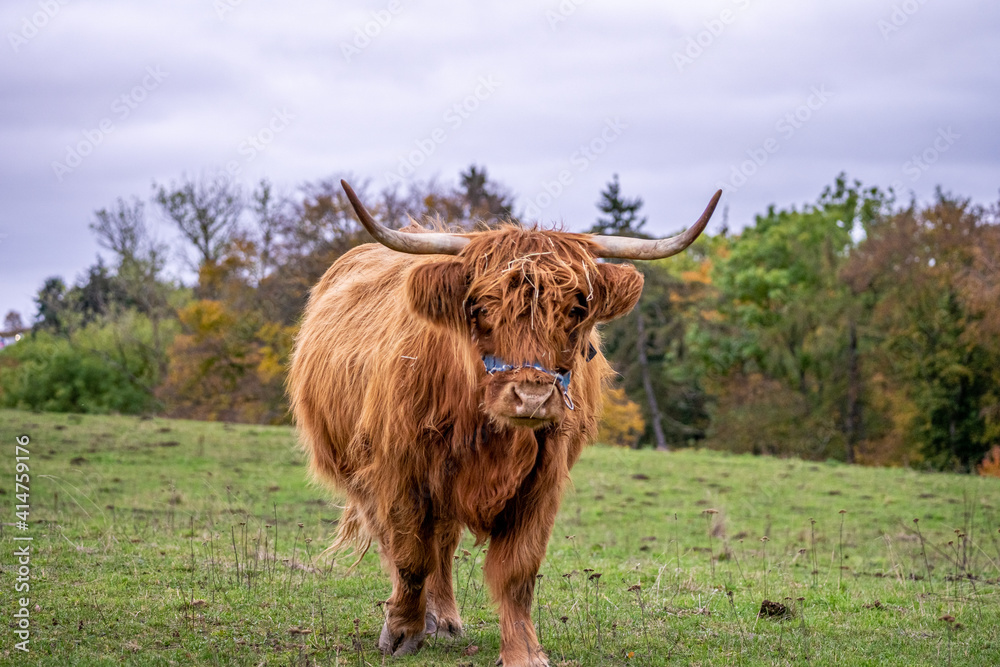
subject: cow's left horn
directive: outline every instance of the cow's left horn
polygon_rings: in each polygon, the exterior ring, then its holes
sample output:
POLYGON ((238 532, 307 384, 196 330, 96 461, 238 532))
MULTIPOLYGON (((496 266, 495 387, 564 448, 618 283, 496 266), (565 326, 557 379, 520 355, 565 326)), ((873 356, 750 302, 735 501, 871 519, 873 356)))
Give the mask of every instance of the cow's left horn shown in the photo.
POLYGON ((383 226, 376 222, 361 202, 357 195, 345 180, 341 180, 341 184, 359 219, 368 232, 380 243, 391 249, 402 252, 414 254, 439 254, 456 255, 468 244, 469 239, 460 235, 430 232, 426 233, 409 233, 396 231, 383 226))
POLYGON ((697 238, 707 225, 715 209, 722 194, 722 190, 718 190, 712 198, 701 217, 686 231, 676 236, 664 239, 644 239, 616 236, 594 235, 591 238, 598 247, 597 257, 643 260, 649 260, 665 258, 681 252, 685 249, 697 238))

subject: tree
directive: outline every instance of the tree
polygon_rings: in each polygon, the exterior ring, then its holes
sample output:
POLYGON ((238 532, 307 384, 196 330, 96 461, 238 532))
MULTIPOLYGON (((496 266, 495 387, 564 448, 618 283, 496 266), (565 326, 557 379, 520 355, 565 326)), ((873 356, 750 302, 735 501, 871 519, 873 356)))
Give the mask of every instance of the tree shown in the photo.
POLYGON ((454 193, 459 200, 465 220, 509 220, 512 216, 513 198, 503 187, 489 179, 487 171, 485 167, 480 168, 473 164, 466 171, 459 173, 459 188, 454 193))
POLYGON ((66 285, 61 277, 54 276, 46 279, 42 287, 34 299, 37 306, 34 329, 56 333, 61 333, 69 327, 68 308, 66 302, 66 285))
POLYGON ((9 310, 4 319, 4 332, 8 334, 15 334, 24 331, 25 329, 21 315, 17 310, 9 310))
POLYGON ((266 179, 262 179, 255 190, 251 194, 251 208, 256 226, 256 242, 259 249, 259 266, 256 278, 258 283, 272 270, 275 260, 275 247, 280 232, 281 216, 280 203, 275 200, 272 184, 266 179))
POLYGON ((995 242, 996 229, 983 209, 939 191, 935 202, 921 210, 914 204, 870 226, 868 236, 853 255, 843 275, 856 294, 872 303, 872 325, 879 333, 880 369, 914 407, 906 420, 899 425, 905 445, 923 458, 924 464, 937 468, 970 470, 981 460, 991 445, 991 415, 997 402, 997 367, 1000 363, 1000 351, 990 333, 995 302, 987 304, 992 289, 988 262, 981 264, 995 242))
POLYGON ((628 397, 623 388, 619 387, 606 387, 603 392, 604 409, 600 419, 597 440, 601 443, 616 446, 632 448, 637 447, 639 439, 645 430, 645 425, 642 418, 641 408, 628 397))
POLYGON ((596 223, 591 229, 591 233, 624 236, 637 236, 648 238, 641 230, 646 221, 646 217, 639 217, 639 211, 644 203, 641 197, 629 199, 622 196, 618 173, 614 174, 612 180, 601 193, 601 198, 596 207, 605 215, 599 216, 596 223))
POLYGON ((695 294, 699 287, 690 285, 667 269, 667 261, 648 263, 636 268, 643 273, 645 282, 642 296, 632 314, 604 325, 602 329, 604 344, 609 359, 622 377, 622 386, 636 402, 643 406, 648 441, 652 441, 658 450, 665 451, 703 438, 708 425, 707 396, 702 385, 696 358, 692 356, 688 341, 698 307, 695 294))
POLYGON ((119 265, 136 262, 151 262, 158 268, 162 268, 165 253, 163 246, 152 241, 145 219, 144 203, 135 197, 128 201, 120 197, 111 209, 101 209, 95 212, 94 219, 89 226, 96 236, 99 245, 113 253, 119 265))
POLYGON ((128 297, 118 276, 112 273, 100 257, 96 263, 89 267, 73 286, 68 289, 60 276, 47 279, 35 299, 38 308, 35 329, 65 335, 111 314, 115 309, 128 307, 128 297))
POLYGON ((222 255, 244 207, 243 198, 239 187, 221 174, 211 178, 203 178, 197 181, 188 179, 171 185, 169 190, 163 186, 154 186, 154 200, 168 219, 175 224, 185 239, 193 245, 198 254, 197 266, 216 263, 222 255))
POLYGON ((145 205, 135 197, 130 202, 120 198, 112 208, 97 210, 89 226, 96 236, 99 245, 113 253, 116 259, 115 266, 117 274, 123 278, 133 300, 139 302, 148 301, 148 292, 158 280, 166 261, 167 247, 153 238, 145 217, 145 205))
POLYGON ((645 323, 645 318, 641 304, 635 311, 637 340, 636 341, 636 352, 641 374, 643 386, 643 391, 646 397, 651 419, 651 425, 656 443, 656 449, 660 451, 669 451, 662 427, 662 416, 652 383, 647 348, 649 344, 649 337, 646 332, 645 323))
POLYGON ((403 193, 397 188, 383 191, 380 202, 385 208, 386 219, 399 222, 409 216, 418 221, 429 219, 446 227, 473 230, 478 226, 487 228, 511 219, 515 200, 504 185, 490 179, 486 168, 471 165, 466 171, 460 172, 458 187, 449 188, 440 184, 433 179, 425 182, 412 181, 403 193))
MULTIPOLYGON (((982 212, 982 223, 978 227, 975 241, 971 245, 972 257, 968 268, 959 275, 958 285, 960 297, 970 316, 963 338, 986 349, 993 359, 1000 359, 1000 308, 996 308, 1000 300, 1000 203, 996 203, 987 210, 982 212)), ((982 398, 982 415, 985 421, 984 443, 992 443, 993 460, 996 465, 1000 460, 997 454, 1000 449, 1000 363, 993 363, 992 368, 992 390, 982 398)))
POLYGON ((288 414, 284 391, 284 377, 293 340, 294 328, 265 321, 257 311, 239 311, 220 301, 198 299, 178 311, 182 332, 176 336, 171 347, 169 373, 156 393, 165 402, 167 414, 176 417, 266 423, 277 423, 287 420, 288 414))
MULTIPOLYGON (((704 394, 685 362, 687 326, 681 313, 684 303, 685 284, 659 263, 642 263, 635 268, 643 273, 645 283, 643 293, 632 315, 607 324, 604 329, 605 344, 610 360, 623 376, 623 386, 644 409, 646 425, 657 449, 663 451, 702 437, 707 423, 704 394)), ((641 198, 628 199, 622 196, 619 180, 616 174, 603 193, 597 208, 608 217, 600 217, 589 232, 613 235, 647 237, 640 229, 647 219, 638 215, 643 203, 641 198)))
MULTIPOLYGON (((130 202, 120 197, 112 207, 96 211, 90 227, 96 236, 100 246, 112 252, 115 258, 114 275, 108 277, 107 283, 114 295, 107 303, 102 313, 108 313, 114 318, 122 316, 124 310, 134 309, 148 317, 152 331, 151 341, 156 359, 160 360, 160 375, 165 371, 165 355, 167 342, 161 331, 161 323, 172 314, 169 302, 170 295, 175 289, 160 278, 167 258, 167 247, 153 238, 146 219, 144 203, 134 197, 130 202)), ((99 261, 98 268, 103 270, 103 262, 99 261)))
POLYGON ((760 372, 784 383, 803 398, 786 404, 799 404, 804 412, 796 417, 811 424, 815 439, 809 455, 817 457, 840 456, 852 462, 862 431, 864 389, 861 384, 858 318, 863 316, 839 274, 854 245, 852 229, 870 227, 887 204, 887 197, 876 188, 863 189, 858 181, 850 185, 842 174, 831 187, 826 188, 815 205, 778 211, 773 206, 733 240, 728 257, 717 265, 715 275, 720 292, 720 311, 743 341, 729 371, 748 376, 760 372))
POLYGON ((117 306, 124 305, 127 300, 127 296, 119 280, 110 271, 101 258, 98 258, 98 262, 87 269, 86 276, 67 292, 67 300, 71 307, 79 316, 78 325, 86 325, 108 314, 117 306))
MULTIPOLYGON (((301 316, 310 290, 340 256, 355 246, 372 240, 358 222, 337 178, 304 183, 295 194, 279 203, 261 187, 257 190, 255 207, 258 233, 243 238, 234 251, 241 252, 249 275, 260 274, 257 286, 257 300, 264 309, 266 319, 288 325, 292 324, 301 316), (254 263, 264 268, 252 270, 254 263), (250 255, 252 250, 256 252, 256 258, 250 255)), ((354 183, 356 190, 376 218, 385 223, 384 209, 367 196, 365 183, 354 183)))

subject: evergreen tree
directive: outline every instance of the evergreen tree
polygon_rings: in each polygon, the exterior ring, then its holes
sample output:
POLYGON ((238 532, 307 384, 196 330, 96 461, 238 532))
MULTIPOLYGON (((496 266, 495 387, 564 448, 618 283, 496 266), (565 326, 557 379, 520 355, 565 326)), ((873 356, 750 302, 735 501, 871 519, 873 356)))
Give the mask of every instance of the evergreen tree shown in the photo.
MULTIPOLYGON (((609 359, 622 376, 622 385, 632 400, 642 406, 648 437, 661 452, 703 437, 707 421, 705 392, 680 366, 684 366, 686 324, 682 311, 686 289, 683 282, 656 263, 642 262, 635 266, 644 275, 645 285, 642 296, 633 313, 604 326, 605 345, 609 359)), ((616 173, 602 193, 597 206, 601 214, 591 229, 591 233, 622 236, 647 237, 641 230, 647 219, 639 214, 644 203, 641 197, 627 198, 622 195, 619 179, 616 173)))
POLYGON ((10 310, 5 317, 4 322, 4 331, 11 333, 19 333, 25 329, 21 315, 18 311, 10 310))
POLYGON ((603 216, 599 216, 595 224, 589 232, 598 234, 649 238, 640 230, 646 222, 646 217, 639 217, 639 211, 644 203, 641 197, 630 199, 622 196, 618 173, 614 174, 612 180, 601 194, 601 198, 597 205, 603 216))
POLYGON ((498 184, 489 180, 489 176, 485 167, 477 167, 474 163, 465 172, 460 172, 459 179, 459 187, 455 194, 462 202, 465 216, 469 219, 488 219, 506 220, 512 217, 513 198, 498 184))
POLYGON ((66 327, 65 321, 67 308, 66 301, 66 285, 61 277, 54 276, 46 279, 42 287, 34 299, 37 307, 34 329, 58 333, 63 332, 66 327))

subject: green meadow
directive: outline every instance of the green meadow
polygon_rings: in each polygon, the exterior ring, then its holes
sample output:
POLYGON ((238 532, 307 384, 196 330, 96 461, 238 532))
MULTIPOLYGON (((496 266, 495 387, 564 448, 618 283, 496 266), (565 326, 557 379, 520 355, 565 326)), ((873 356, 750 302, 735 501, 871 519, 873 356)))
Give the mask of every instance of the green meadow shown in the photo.
MULTIPOLYGON (((686 450, 667 454, 594 446, 576 464, 537 584, 534 619, 552 665, 998 665, 1000 659, 1000 479, 686 450)), ((340 509, 326 491, 310 483, 292 428, 109 416, 59 415, 0 410, 3 607, 10 626, 20 597, 29 595, 29 654, 16 650, 15 627, 3 628, 0 664, 60 666, 78 665, 493 665, 499 651, 498 619, 482 580, 483 549, 467 537, 455 556, 455 585, 466 633, 459 641, 429 641, 417 656, 386 660, 375 648, 390 587, 374 549, 355 566, 320 556, 335 532, 340 509), (30 512, 26 531, 16 527, 15 437, 29 436, 30 512), (16 549, 30 543, 30 593, 15 593, 16 549)))

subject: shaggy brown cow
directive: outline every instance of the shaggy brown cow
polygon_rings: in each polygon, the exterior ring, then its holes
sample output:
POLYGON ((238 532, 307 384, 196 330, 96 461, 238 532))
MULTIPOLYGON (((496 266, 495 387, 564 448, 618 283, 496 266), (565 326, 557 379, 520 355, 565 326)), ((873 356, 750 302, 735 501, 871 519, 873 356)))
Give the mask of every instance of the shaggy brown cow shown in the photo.
POLYGON ((399 233, 377 225, 347 184, 342 183, 359 219, 380 243, 359 246, 338 259, 312 291, 295 348, 289 381, 293 409, 314 476, 346 493, 348 500, 333 549, 354 542, 363 552, 374 538, 393 587, 378 647, 387 654, 402 655, 418 650, 427 635, 456 636, 463 632, 452 586, 452 559, 464 528, 470 529, 479 543, 490 540, 483 573, 499 606, 502 662, 507 667, 548 665, 529 616, 535 583, 570 468, 597 432, 602 383, 612 372, 600 350, 595 325, 627 314, 638 301, 644 280, 632 266, 594 261, 602 257, 651 259, 679 253, 704 229, 722 192, 716 193, 699 221, 682 236, 656 241, 508 227, 470 234, 433 233, 414 227, 399 233))

